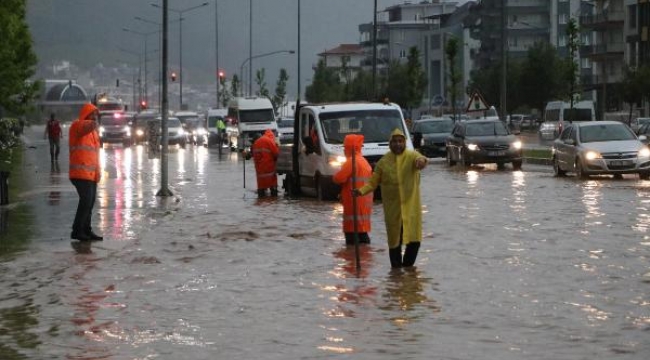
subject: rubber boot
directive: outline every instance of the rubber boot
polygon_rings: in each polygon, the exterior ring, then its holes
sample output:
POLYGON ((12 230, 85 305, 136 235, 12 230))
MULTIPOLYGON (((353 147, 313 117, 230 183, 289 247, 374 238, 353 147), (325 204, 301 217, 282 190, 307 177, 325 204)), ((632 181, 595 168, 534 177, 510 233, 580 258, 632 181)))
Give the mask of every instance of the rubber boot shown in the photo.
POLYGON ((402 267, 402 261, 401 246, 397 246, 399 247, 389 249, 389 255, 392 269, 393 268, 398 268, 402 267))
POLYGON ((265 189, 259 189, 257 190, 258 198, 262 198, 265 197, 265 193, 266 195, 265 189))
POLYGON ((271 195, 271 196, 276 197, 278 196, 278 191, 277 187, 273 187, 270 189, 271 195))
POLYGON ((407 244, 405 248, 403 260, 403 266, 406 267, 410 267, 414 265, 417 257, 420 245, 420 242, 412 242, 408 244, 407 244))

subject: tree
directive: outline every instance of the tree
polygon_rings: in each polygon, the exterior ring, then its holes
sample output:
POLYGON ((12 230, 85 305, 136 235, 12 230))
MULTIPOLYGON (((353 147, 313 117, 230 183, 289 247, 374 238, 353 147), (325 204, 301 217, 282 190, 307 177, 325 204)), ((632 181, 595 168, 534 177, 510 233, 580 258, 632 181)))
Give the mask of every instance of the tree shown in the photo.
POLYGON ((579 36, 579 30, 577 22, 575 18, 571 18, 568 23, 566 28, 567 42, 567 47, 569 51, 569 55, 566 61, 566 75, 569 85, 570 107, 572 110, 574 101, 575 95, 581 93, 578 84, 579 69, 577 56, 578 54, 579 47, 581 43, 579 36))
POLYGON ((37 95, 40 86, 40 82, 30 82, 29 79, 34 75, 37 58, 32 48, 32 41, 28 26, 25 20, 26 0, 2 0, 0 4, 0 33, 2 37, 0 44, 0 110, 4 109, 9 113, 15 115, 23 115, 37 95))
POLYGON ((454 119, 455 121, 457 112, 456 106, 457 100, 460 95, 459 85, 462 81, 462 75, 458 68, 457 60, 458 58, 458 39, 455 37, 451 37, 447 42, 445 48, 445 53, 448 64, 448 91, 450 95, 454 119))
POLYGON ((224 108, 227 107, 228 103, 232 97, 232 93, 227 89, 226 82, 226 78, 224 77, 219 77, 220 86, 221 90, 219 93, 219 98, 218 105, 220 105, 224 108))
POLYGON ((541 42, 533 45, 528 51, 526 59, 523 64, 522 68, 520 92, 530 106, 539 110, 543 110, 547 102, 558 98, 567 93, 568 84, 563 81, 562 69, 564 68, 562 59, 558 55, 556 49, 550 44, 541 42))
POLYGON ((231 92, 232 96, 239 96, 240 94, 240 87, 241 85, 239 77, 235 74, 232 79, 231 82, 231 89, 230 94, 231 92))
POLYGON ((409 54, 407 60, 407 64, 406 73, 408 82, 406 87, 407 99, 406 105, 409 110, 420 106, 422 102, 427 84, 426 76, 419 60, 420 56, 418 48, 414 46, 409 49, 409 54))
POLYGON ((263 68, 256 71, 256 77, 255 81, 258 86, 258 90, 256 94, 259 96, 270 98, 270 94, 268 88, 266 87, 265 74, 265 69, 263 68))
POLYGON ((280 71, 278 81, 277 79, 276 85, 275 94, 271 100, 273 105, 276 112, 281 107, 286 105, 286 90, 287 84, 289 77, 286 69, 282 68, 280 71))
POLYGON ((617 92, 623 101, 629 104, 630 111, 627 123, 630 126, 633 110, 635 104, 641 104, 643 97, 643 88, 645 79, 642 78, 641 71, 626 66, 624 69, 624 75, 622 81, 617 84, 618 90, 617 92))
POLYGON ((353 101, 367 101, 373 98, 372 83, 372 74, 366 71, 360 70, 356 75, 356 76, 347 86, 347 94, 348 100, 353 101))
POLYGON ((324 60, 322 58, 318 63, 314 75, 313 80, 311 85, 307 86, 305 93, 305 97, 308 102, 316 103, 321 102, 333 102, 342 100, 341 92, 342 86, 338 72, 333 69, 326 67, 324 60))

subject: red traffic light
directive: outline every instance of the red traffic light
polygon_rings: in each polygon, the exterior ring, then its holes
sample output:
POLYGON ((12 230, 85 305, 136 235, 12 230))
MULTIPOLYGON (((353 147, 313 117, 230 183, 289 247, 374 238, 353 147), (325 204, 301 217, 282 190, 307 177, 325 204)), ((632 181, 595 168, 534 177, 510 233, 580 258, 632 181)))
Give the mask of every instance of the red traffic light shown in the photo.
POLYGON ((220 80, 221 79, 225 78, 225 72, 223 70, 219 70, 218 72, 218 76, 220 80))
POLYGON ((176 76, 177 78, 176 72, 172 72, 171 75, 171 79, 172 81, 176 81, 176 76))
POLYGON ((142 110, 147 109, 147 102, 144 100, 143 99, 140 103, 140 107, 142 110))

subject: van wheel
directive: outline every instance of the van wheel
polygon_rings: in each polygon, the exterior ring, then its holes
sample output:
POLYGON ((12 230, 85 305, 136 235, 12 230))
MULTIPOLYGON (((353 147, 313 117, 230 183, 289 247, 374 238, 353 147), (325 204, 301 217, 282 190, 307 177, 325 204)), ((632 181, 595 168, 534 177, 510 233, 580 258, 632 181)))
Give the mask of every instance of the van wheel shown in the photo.
POLYGON ((327 187, 327 185, 321 178, 318 174, 314 183, 316 189, 317 199, 320 201, 332 200, 336 198, 334 194, 332 189, 327 187))
POLYGON ((640 172, 639 174, 639 178, 642 180, 646 180, 650 179, 650 172, 640 172))
POLYGON ((462 164, 466 167, 470 167, 472 163, 471 162, 467 153, 467 150, 463 149, 461 151, 461 160, 462 164))
POLYGON ((521 170, 523 161, 520 159, 521 160, 516 160, 512 162, 513 169, 516 170, 521 170))
POLYGON ((285 195, 290 197, 294 195, 294 188, 293 190, 294 184, 293 176, 291 173, 287 173, 284 180, 283 181, 283 187, 285 191, 285 195))

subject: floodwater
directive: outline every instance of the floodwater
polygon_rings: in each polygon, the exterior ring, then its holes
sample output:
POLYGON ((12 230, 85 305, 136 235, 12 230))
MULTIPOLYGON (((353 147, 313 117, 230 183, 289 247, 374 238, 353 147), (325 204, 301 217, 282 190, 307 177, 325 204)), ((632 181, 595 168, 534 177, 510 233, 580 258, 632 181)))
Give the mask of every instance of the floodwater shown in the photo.
POLYGON ((256 199, 253 165, 229 153, 219 157, 217 150, 204 148, 170 149, 169 182, 174 196, 162 199, 154 195, 160 189, 160 161, 149 157, 145 148, 108 147, 103 153, 105 176, 100 184, 94 224, 107 239, 74 250, 68 238, 77 198, 67 178, 67 159, 62 159, 59 170, 50 168, 46 144, 35 135, 23 166, 31 175, 30 186, 4 214, 7 228, 26 226, 32 229, 21 246, 0 246, 0 359, 310 359, 333 358, 378 359, 650 359, 650 182, 627 176, 623 179, 600 178, 584 181, 571 177, 554 179, 550 168, 524 164, 523 171, 498 171, 495 167, 449 168, 441 161, 433 161, 422 173, 425 236, 415 270, 390 270, 381 204, 374 205, 372 245, 360 247, 361 271, 356 271, 354 247, 345 247, 341 227, 341 204, 310 199, 256 199))

